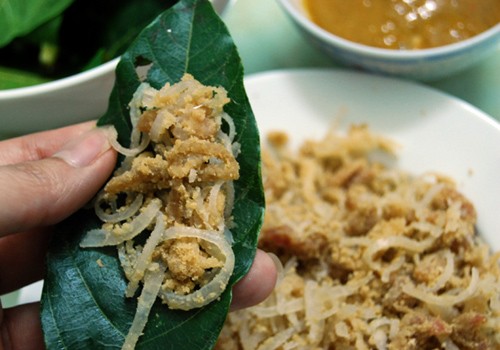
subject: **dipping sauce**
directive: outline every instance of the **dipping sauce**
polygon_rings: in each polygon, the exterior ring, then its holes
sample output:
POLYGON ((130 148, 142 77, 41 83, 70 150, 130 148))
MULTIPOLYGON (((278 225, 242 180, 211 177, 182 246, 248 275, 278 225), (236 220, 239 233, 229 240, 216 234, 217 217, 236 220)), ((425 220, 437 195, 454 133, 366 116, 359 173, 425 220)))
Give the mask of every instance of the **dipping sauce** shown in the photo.
POLYGON ((311 20, 324 29, 336 35, 355 42, 380 48, 409 50, 430 48, 455 43, 472 37, 500 23, 500 0, 347 0, 301 0, 311 20))

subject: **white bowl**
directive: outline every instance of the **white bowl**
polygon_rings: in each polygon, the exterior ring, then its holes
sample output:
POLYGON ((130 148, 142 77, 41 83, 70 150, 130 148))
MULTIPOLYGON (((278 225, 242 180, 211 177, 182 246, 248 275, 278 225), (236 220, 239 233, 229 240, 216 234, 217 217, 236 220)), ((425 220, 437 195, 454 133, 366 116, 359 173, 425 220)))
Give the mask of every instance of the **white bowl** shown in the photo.
POLYGON ((397 50, 378 48, 356 43, 337 36, 321 28, 310 20, 300 0, 277 0, 285 11, 305 36, 311 42, 339 63, 358 68, 371 72, 417 80, 426 81, 436 80, 458 72, 480 61, 500 47, 500 23, 484 32, 469 39, 456 43, 435 48, 416 50, 397 50))
POLYGON ((64 126, 98 117, 104 113, 107 107, 108 99, 114 83, 114 71, 119 59, 115 59, 98 67, 75 75, 50 82, 28 87, 6 90, 0 90, 0 120, 1 124, 0 131, 0 137, 6 137, 64 126))
MULTIPOLYGON (((116 58, 93 69, 61 79, 29 87, 5 90, 0 90, 0 140, 9 137, 68 125, 87 120, 98 118, 106 111, 109 97, 114 83, 116 66, 120 58, 116 58)), ((212 0, 212 4, 217 12, 222 15, 230 0, 212 0)))

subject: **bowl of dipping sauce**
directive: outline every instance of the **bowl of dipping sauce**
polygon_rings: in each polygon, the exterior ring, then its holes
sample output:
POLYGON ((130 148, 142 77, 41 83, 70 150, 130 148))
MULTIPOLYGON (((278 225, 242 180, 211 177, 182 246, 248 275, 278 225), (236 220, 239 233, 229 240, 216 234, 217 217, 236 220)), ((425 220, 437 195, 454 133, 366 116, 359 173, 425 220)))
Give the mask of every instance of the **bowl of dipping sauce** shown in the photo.
POLYGON ((310 41, 338 62, 367 71, 425 81, 435 80, 458 72, 476 63, 496 51, 500 46, 500 0, 307 0, 278 0, 282 7, 306 37, 310 41))

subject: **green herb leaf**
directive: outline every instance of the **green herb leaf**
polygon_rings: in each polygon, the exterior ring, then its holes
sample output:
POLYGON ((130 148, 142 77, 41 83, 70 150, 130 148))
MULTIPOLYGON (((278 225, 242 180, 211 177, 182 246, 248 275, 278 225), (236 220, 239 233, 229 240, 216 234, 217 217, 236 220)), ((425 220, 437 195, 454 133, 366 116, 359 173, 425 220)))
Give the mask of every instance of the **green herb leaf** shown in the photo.
MULTIPOLYGON (((241 177, 235 184, 235 203, 233 214, 236 226, 233 230, 236 265, 228 287, 219 300, 199 309, 188 311, 170 310, 158 301, 153 308, 147 325, 137 345, 137 349, 212 349, 226 317, 231 300, 231 286, 247 273, 253 260, 264 211, 264 198, 260 172, 260 151, 258 129, 243 84, 243 69, 235 46, 225 26, 207 0, 182 0, 164 13, 143 30, 121 59, 116 71, 116 80, 107 113, 99 120, 99 125, 112 124, 118 129, 120 142, 125 145, 129 144, 130 125, 127 105, 140 82, 136 72, 136 66, 152 64, 147 73, 147 82, 156 87, 163 86, 166 82, 175 83, 187 72, 206 85, 220 85, 226 88, 231 101, 224 109, 234 120, 241 149, 238 159, 241 177)), ((48 272, 43 289, 41 317, 47 349, 107 349, 120 348, 132 322, 137 302, 136 298, 128 299, 124 297, 126 281, 118 261, 115 248, 80 249, 78 243, 89 229, 102 225, 91 210, 83 210, 58 226, 48 256, 48 272)))
POLYGON ((5 89, 11 89, 30 86, 48 82, 49 80, 43 77, 36 74, 0 66, 0 90, 5 89))
POLYGON ((0 48, 8 43, 14 38, 26 34, 30 32, 45 22, 55 17, 65 10, 74 0, 32 0, 28 1, 8 0, 4 0, 0 2, 0 29, 0 48))
POLYGON ((175 4, 176 0, 74 0, 73 4, 64 12, 64 19, 60 29, 59 43, 61 54, 59 60, 58 72, 65 74, 91 68, 121 55, 136 37, 140 31, 161 13, 175 4), (88 25, 91 18, 91 26, 88 25), (80 28, 85 28, 84 32, 80 28), (91 42, 87 38, 92 38, 91 42))
MULTIPOLYGON (((20 73, 36 74, 50 80, 61 78, 90 69, 121 55, 136 37, 140 31, 161 13, 175 4, 177 0, 71 0, 71 4, 64 11, 25 33, 20 33, 0 47, 0 65, 14 69, 20 73), (52 48, 47 52, 46 47, 52 48)), ((2 8, 6 13, 10 2, 22 3, 18 0, 0 0, 0 42, 3 35, 8 35, 3 30, 2 8)), ((33 8, 28 9, 33 17, 42 18, 47 12, 45 8, 33 8), (42 12, 37 14, 33 11, 42 12)), ((36 5, 41 0, 35 0, 36 5)))

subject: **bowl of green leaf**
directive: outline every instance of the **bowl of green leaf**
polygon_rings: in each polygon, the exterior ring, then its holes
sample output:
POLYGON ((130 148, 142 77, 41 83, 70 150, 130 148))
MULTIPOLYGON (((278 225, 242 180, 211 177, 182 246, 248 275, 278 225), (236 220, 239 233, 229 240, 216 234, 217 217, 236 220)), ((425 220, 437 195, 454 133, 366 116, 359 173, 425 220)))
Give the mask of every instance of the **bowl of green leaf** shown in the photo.
MULTIPOLYGON (((115 79, 114 71, 120 56, 144 27, 163 11, 175 4, 178 0, 109 0, 104 2, 97 0, 32 0, 28 5, 15 0, 6 0, 0 4, 0 95, 0 124, 0 138, 8 137, 71 124, 100 117, 106 110, 109 96, 115 79)), ((219 14, 224 10, 227 0, 213 0, 212 4, 219 14)))

